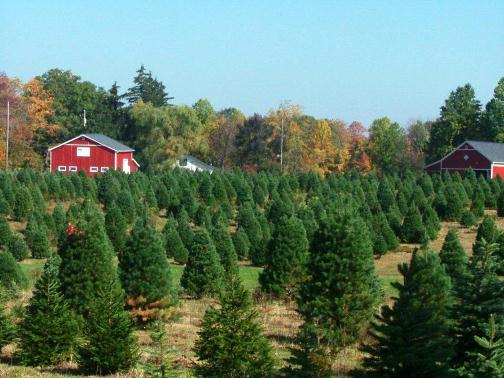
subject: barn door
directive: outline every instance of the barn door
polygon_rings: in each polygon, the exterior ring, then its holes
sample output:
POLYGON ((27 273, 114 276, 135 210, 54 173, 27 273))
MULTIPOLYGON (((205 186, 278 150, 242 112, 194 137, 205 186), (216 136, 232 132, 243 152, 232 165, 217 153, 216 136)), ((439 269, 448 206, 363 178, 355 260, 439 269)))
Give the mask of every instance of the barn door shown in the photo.
POLYGON ((130 173, 130 169, 129 162, 127 158, 126 158, 124 159, 123 160, 123 172, 130 174, 128 173, 130 173))

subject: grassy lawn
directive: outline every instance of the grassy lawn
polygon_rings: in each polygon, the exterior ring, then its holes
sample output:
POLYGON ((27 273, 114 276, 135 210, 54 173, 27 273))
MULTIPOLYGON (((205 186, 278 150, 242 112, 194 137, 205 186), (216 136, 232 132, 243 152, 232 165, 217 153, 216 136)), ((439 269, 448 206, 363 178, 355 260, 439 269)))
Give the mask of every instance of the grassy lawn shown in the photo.
MULTIPOLYGON (((259 285, 258 280, 259 275, 263 268, 254 267, 250 266, 239 266, 239 273, 243 284, 246 289, 250 291, 254 290, 259 285)), ((180 286, 180 280, 183 272, 184 266, 171 263, 171 271, 173 283, 176 287, 180 286)))
POLYGON ((45 259, 26 259, 21 262, 20 265, 21 268, 28 280, 28 284, 30 288, 34 286, 36 280, 40 275, 42 271, 43 267, 45 263, 45 259))

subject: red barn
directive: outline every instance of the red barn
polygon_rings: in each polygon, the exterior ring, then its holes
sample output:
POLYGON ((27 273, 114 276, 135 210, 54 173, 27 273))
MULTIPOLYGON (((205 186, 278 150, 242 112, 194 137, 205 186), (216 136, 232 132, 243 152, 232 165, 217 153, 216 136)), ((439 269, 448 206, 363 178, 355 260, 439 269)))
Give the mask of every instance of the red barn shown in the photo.
POLYGON ((493 178, 499 176, 504 179, 504 144, 500 143, 473 141, 465 141, 451 152, 441 159, 426 166, 426 170, 431 173, 454 172, 458 172, 462 173, 467 169, 471 168, 478 174, 493 178))
POLYGON ((82 134, 61 144, 49 149, 50 169, 52 173, 60 172, 63 173, 84 171, 88 175, 93 176, 99 173, 103 173, 110 169, 121 170, 126 173, 136 172, 140 166, 133 157, 134 150, 113 139, 101 134, 82 134))

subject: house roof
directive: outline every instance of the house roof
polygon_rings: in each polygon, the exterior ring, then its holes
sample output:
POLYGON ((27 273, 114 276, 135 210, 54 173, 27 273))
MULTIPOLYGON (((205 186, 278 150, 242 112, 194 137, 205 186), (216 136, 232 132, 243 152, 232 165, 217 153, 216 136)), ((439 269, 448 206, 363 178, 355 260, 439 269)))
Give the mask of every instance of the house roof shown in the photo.
POLYGON ((101 145, 111 149, 117 152, 132 152, 135 150, 105 135, 101 134, 82 134, 78 136, 58 145, 51 148, 48 150, 50 151, 62 146, 82 137, 89 139, 101 145))
POLYGON ((178 162, 183 162, 181 161, 186 160, 191 163, 197 166, 201 169, 211 171, 215 170, 215 167, 205 163, 202 161, 191 155, 186 155, 178 162))
POLYGON ((492 162, 504 162, 504 143, 487 142, 477 141, 470 141, 465 141, 485 157, 492 162))
POLYGON ((429 164, 424 167, 427 168, 431 167, 447 158, 465 144, 468 144, 476 150, 482 155, 486 158, 492 163, 504 163, 504 143, 489 142, 479 141, 466 140, 455 148, 449 153, 442 158, 429 164))

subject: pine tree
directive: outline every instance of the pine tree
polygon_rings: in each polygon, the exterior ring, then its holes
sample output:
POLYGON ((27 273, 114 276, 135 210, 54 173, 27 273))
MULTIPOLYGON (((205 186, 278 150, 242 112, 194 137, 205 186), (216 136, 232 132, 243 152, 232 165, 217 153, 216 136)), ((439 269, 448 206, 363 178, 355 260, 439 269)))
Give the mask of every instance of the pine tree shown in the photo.
POLYGON ((52 256, 46 263, 42 274, 35 286, 34 292, 27 308, 26 314, 20 326, 20 339, 18 356, 23 364, 33 366, 43 366, 54 365, 71 357, 76 350, 79 342, 79 327, 77 319, 60 292, 60 285, 58 275, 58 256, 52 256))
POLYGON ((323 373, 323 366, 327 366, 331 355, 358 339, 363 333, 374 312, 379 296, 379 284, 374 269, 374 261, 371 243, 364 221, 350 210, 339 210, 333 209, 321 223, 319 229, 315 234, 307 267, 307 275, 310 279, 305 280, 300 287, 298 301, 298 311, 305 321, 300 333, 300 350, 295 351, 295 356, 291 363, 300 366, 301 373, 313 369, 323 373))
POLYGON ((249 293, 244 289, 237 277, 233 276, 227 285, 224 294, 220 296, 219 308, 210 307, 205 313, 198 339, 194 348, 195 353, 201 363, 195 370, 196 375, 200 377, 239 377, 264 378, 273 376, 274 363, 272 348, 264 334, 258 319, 258 315, 253 307, 249 293))
POLYGON ((223 269, 219 261, 219 257, 211 240, 206 230, 200 229, 195 232, 194 241, 190 249, 189 257, 181 278, 181 285, 189 295, 199 298, 205 295, 214 295, 218 293, 222 286, 223 273, 223 269))
POLYGON ((474 226, 477 222, 477 220, 475 216, 472 211, 471 211, 467 209, 465 210, 464 210, 460 219, 460 224, 465 227, 469 227, 474 226))
POLYGON ((231 238, 229 234, 226 226, 222 225, 218 225, 212 232, 212 237, 215 248, 220 258, 221 265, 222 265, 226 273, 236 273, 238 270, 237 259, 237 255, 231 238))
POLYGON ((32 256, 33 258, 38 259, 47 258, 51 253, 48 237, 48 232, 47 227, 43 224, 42 224, 35 228, 34 233, 32 236, 31 248, 32 256))
POLYGON ((169 346, 169 340, 167 330, 164 322, 160 320, 156 320, 151 326, 150 338, 151 338, 153 345, 153 352, 151 358, 154 362, 150 362, 146 369, 149 377, 155 377, 166 378, 171 365, 167 362, 167 358, 169 346))
POLYGON ((444 196, 446 200, 445 216, 445 220, 457 221, 460 217, 462 213, 463 209, 463 203, 457 190, 454 184, 448 184, 445 188, 444 192, 444 196))
POLYGON ((392 306, 384 305, 378 318, 378 322, 373 323, 371 335, 376 340, 376 344, 369 345, 364 351, 371 355, 365 359, 364 366, 381 377, 448 377, 448 362, 453 352, 448 334, 451 323, 449 315, 452 301, 450 280, 440 262, 439 257, 431 252, 423 254, 414 254, 409 265, 405 264, 400 266, 400 271, 404 278, 404 284, 396 283, 394 285, 400 293, 392 306))
POLYGON ((429 205, 427 205, 424 211, 423 216, 423 222, 425 226, 427 234, 430 240, 435 240, 440 229, 441 229, 441 225, 438 217, 436 213, 433 208, 429 205))
POLYGON ((263 236, 261 227, 255 216, 254 212, 250 203, 247 202, 240 207, 238 215, 238 224, 246 234, 250 242, 250 248, 249 255, 252 261, 257 261, 262 259, 261 241, 263 236))
POLYGON ((287 218, 283 217, 275 228, 274 234, 269 246, 268 257, 266 266, 259 278, 262 290, 275 296, 281 297, 292 293, 302 281, 304 277, 308 255, 308 242, 302 222, 296 218, 287 218))
POLYGON ((0 251, 0 285, 7 289, 24 288, 27 284, 27 280, 21 268, 14 258, 10 252, 6 251, 0 251))
POLYGON ((481 347, 482 351, 475 356, 476 360, 472 366, 461 368, 458 372, 460 376, 472 378, 500 378, 504 377, 504 338, 497 338, 497 326, 495 321, 495 317, 492 313, 489 320, 488 329, 486 333, 486 337, 481 337, 475 336, 475 342, 481 347))
POLYGON ((181 264, 186 264, 188 257, 188 250, 184 245, 177 230, 177 222, 171 214, 163 230, 164 239, 166 256, 169 257, 173 257, 176 263, 181 264))
POLYGON ((468 272, 467 269, 468 259, 465 251, 461 244, 456 229, 450 229, 445 238, 439 256, 443 265, 444 265, 447 273, 451 278, 453 286, 456 288, 462 287, 467 277, 468 272))
POLYGON ((59 249, 59 254, 61 258, 60 273, 61 289, 70 306, 80 315, 87 316, 91 304, 94 300, 97 292, 106 288, 112 278, 117 278, 117 272, 112 260, 113 252, 104 230, 103 220, 97 211, 86 211, 76 225, 70 224, 67 228, 59 249))
POLYGON ((194 233, 189 223, 189 219, 187 213, 184 209, 179 216, 177 220, 178 222, 178 226, 177 230, 182 241, 184 245, 189 250, 191 246, 194 238, 194 233))
POLYGON ((422 221, 420 213, 416 206, 412 206, 406 215, 402 225, 401 236, 402 240, 407 243, 423 243, 427 241, 427 233, 422 221))
POLYGON ((478 254, 480 249, 482 245, 482 241, 484 240, 488 243, 492 243, 496 242, 500 232, 497 227, 493 218, 485 216, 483 220, 478 227, 476 238, 476 242, 473 246, 473 254, 478 254))
POLYGON ((16 191, 13 212, 13 216, 15 220, 20 221, 26 218, 29 214, 33 208, 32 199, 27 187, 22 184, 16 191))
POLYGON ((128 297, 137 298, 142 297, 146 299, 147 304, 155 302, 160 300, 171 294, 172 287, 170 270, 162 240, 160 236, 155 230, 148 219, 146 213, 136 221, 130 237, 125 246, 124 253, 120 255, 119 266, 120 278, 124 289, 128 297))
POLYGON ((106 213, 105 220, 105 227, 108 237, 112 244, 117 255, 121 255, 124 249, 126 241, 126 234, 128 225, 125 218, 124 218, 120 208, 117 206, 114 200, 109 206, 106 213))
POLYGON ((497 203, 497 215, 500 217, 504 217, 504 190, 501 190, 501 192, 498 198, 497 203))
POLYGON ((135 215, 135 207, 133 198, 130 191, 124 188, 120 193, 117 202, 116 200, 117 205, 121 211, 122 215, 128 224, 130 224, 133 222, 135 215))
POLYGON ((5 314, 4 306, 0 302, 0 351, 5 346, 9 344, 14 340, 16 333, 16 329, 15 325, 9 316, 5 314))
POLYGON ((233 242, 237 255, 240 260, 244 260, 248 258, 249 254, 250 244, 250 242, 245 231, 244 232, 243 228, 239 227, 233 236, 233 242))
POLYGON ((13 235, 10 240, 8 246, 8 250, 13 256, 17 261, 21 261, 27 258, 29 253, 28 248, 23 238, 17 234, 13 234, 13 235))
POLYGON ((502 305, 504 301, 504 283, 496 273, 498 266, 495 255, 498 245, 489 243, 482 239, 478 250, 470 259, 468 276, 465 280, 462 288, 457 291, 457 301, 455 305, 453 318, 457 320, 453 332, 455 339, 455 354, 454 366, 472 366, 477 352, 481 351, 480 347, 474 342, 474 337, 483 335, 489 318, 493 313, 498 326, 498 332, 497 337, 503 337, 504 309, 502 305))
POLYGON ((87 343, 79 349, 78 354, 79 365, 84 371, 94 374, 110 374, 130 369, 136 362, 138 358, 138 351, 137 340, 133 332, 133 325, 128 312, 124 310, 124 294, 117 280, 113 280, 98 291, 90 307, 83 331, 87 343))
POLYGON ((7 247, 12 237, 12 232, 9 224, 7 220, 4 216, 0 216, 0 247, 7 247))

